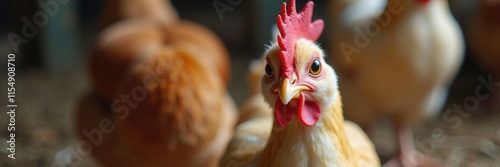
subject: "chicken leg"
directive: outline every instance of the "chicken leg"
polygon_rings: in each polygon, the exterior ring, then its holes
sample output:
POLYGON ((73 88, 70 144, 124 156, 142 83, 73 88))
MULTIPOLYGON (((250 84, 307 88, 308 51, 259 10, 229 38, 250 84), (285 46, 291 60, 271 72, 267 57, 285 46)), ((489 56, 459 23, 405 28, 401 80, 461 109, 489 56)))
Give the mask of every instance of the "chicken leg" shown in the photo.
POLYGON ((418 166, 425 167, 440 167, 444 166, 444 163, 436 159, 427 156, 420 152, 414 147, 413 132, 412 128, 408 126, 399 124, 396 125, 397 135, 397 139, 399 150, 399 154, 387 162, 382 166, 387 167, 420 167, 418 166))

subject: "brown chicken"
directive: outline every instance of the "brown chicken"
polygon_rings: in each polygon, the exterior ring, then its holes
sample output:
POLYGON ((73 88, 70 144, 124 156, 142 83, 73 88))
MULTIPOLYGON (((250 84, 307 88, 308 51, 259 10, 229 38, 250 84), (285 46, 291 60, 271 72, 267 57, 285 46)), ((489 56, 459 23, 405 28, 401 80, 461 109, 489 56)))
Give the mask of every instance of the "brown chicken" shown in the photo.
POLYGON ((105 27, 113 23, 124 19, 137 18, 147 18, 155 20, 157 23, 162 24, 166 26, 174 24, 179 20, 178 15, 174 8, 170 2, 170 0, 162 0, 164 1, 156 0, 107 0, 105 6, 104 13, 102 21, 103 26, 105 27))
MULTIPOLYGON (((93 144, 92 155, 105 166, 122 167, 153 166, 216 166, 232 134, 236 120, 236 108, 232 99, 228 94, 227 87, 229 76, 229 64, 228 55, 221 41, 209 30, 195 23, 177 20, 167 24, 163 20, 152 17, 157 15, 132 15, 108 26, 99 36, 96 48, 90 63, 90 76, 95 93, 88 95, 81 103, 77 116, 77 128, 81 138, 93 144)), ((131 5, 122 3, 139 3, 134 1, 117 1, 120 5, 108 3, 120 7, 131 5)), ((156 0, 154 7, 164 6, 161 0, 156 0)), ((171 10, 163 7, 155 10, 171 10)), ((169 11, 165 13, 175 13, 175 11, 169 11)), ((177 16, 166 16, 174 18, 177 16)))
POLYGON ((277 43, 273 43, 264 54, 261 64, 251 66, 251 84, 260 84, 261 93, 254 93, 242 108, 240 122, 221 162, 220 167, 233 166, 296 167, 312 166, 316 167, 327 166, 342 166, 351 167, 380 166, 379 162, 372 143, 360 128, 356 125, 343 119, 341 98, 337 86, 337 77, 334 71, 323 59, 324 52, 315 42, 323 30, 323 23, 320 19, 311 23, 313 3, 311 0, 300 13, 296 12, 295 1, 291 0, 289 9, 285 3, 282 8, 282 13, 277 17, 280 34, 277 43), (262 70, 254 70, 258 67, 262 70), (257 76, 261 77, 256 81, 257 76))
MULTIPOLYGON (((483 69, 491 73, 494 81, 500 81, 500 49, 499 45, 500 41, 500 0, 480 0, 475 2, 477 4, 474 11, 472 11, 465 27, 468 47, 472 55, 483 69)), ((500 113, 500 91, 494 91, 493 97, 490 101, 489 107, 497 113, 500 113)))

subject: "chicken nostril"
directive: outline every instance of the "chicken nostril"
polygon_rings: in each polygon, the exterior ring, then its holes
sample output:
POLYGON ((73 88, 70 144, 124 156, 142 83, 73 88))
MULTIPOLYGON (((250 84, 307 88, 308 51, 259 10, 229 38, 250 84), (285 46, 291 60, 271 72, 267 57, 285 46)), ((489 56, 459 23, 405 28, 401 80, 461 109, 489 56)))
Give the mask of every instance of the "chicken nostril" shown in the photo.
POLYGON ((298 77, 294 76, 292 78, 291 84, 295 84, 297 80, 297 78, 298 77))

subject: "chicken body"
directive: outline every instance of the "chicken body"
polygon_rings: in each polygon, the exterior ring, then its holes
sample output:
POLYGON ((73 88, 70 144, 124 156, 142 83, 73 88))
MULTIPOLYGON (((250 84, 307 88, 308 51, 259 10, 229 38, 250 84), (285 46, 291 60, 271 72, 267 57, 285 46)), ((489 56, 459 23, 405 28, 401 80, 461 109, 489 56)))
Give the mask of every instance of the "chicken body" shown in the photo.
MULTIPOLYGON (((446 99, 448 88, 457 73, 463 59, 464 43, 459 27, 449 11, 447 1, 441 0, 419 1, 389 0, 385 8, 377 11, 374 6, 360 4, 369 2, 363 0, 351 1, 334 1, 332 7, 338 10, 331 14, 338 17, 333 35, 333 43, 332 48, 334 56, 331 60, 341 79, 339 85, 344 98, 344 104, 347 117, 360 125, 366 130, 370 128, 379 116, 386 115, 392 120, 399 136, 400 152, 405 157, 414 150, 410 134, 407 129, 419 122, 427 116, 435 115, 442 107, 446 99), (353 11, 375 11, 375 16, 371 12, 362 14, 350 15, 353 11), (367 7, 371 9, 362 9, 367 7)), ((411 166, 415 165, 406 164, 403 166, 411 166)))
MULTIPOLYGON (((323 82, 319 83, 318 87, 317 96, 310 96, 314 98, 321 97, 325 99, 318 99, 322 109, 321 118, 316 124, 309 127, 302 124, 297 117, 293 117, 290 123, 284 127, 279 126, 273 119, 273 108, 268 107, 276 102, 275 94, 270 94, 269 87, 265 80, 264 70, 259 71, 261 78, 262 92, 253 94, 242 108, 241 115, 246 117, 237 125, 235 133, 221 162, 220 166, 267 166, 271 167, 316 166, 380 166, 373 144, 359 126, 348 121, 343 121, 341 98, 336 85, 336 76, 332 68, 324 64, 325 77, 323 82)), ((297 50, 308 50, 297 54, 308 55, 312 52, 323 52, 313 43, 305 40, 297 43, 297 50)), ((275 44, 266 52, 265 57, 277 60, 280 48, 275 44)), ((258 66, 263 68, 265 63, 264 58, 258 66)), ((302 67, 306 61, 301 61, 296 64, 302 67)))
POLYGON ((252 74, 261 74, 260 87, 261 91, 254 94, 245 105, 242 115, 249 115, 244 112, 253 113, 237 126, 235 133, 221 162, 220 166, 239 166, 296 167, 313 166, 317 167, 336 166, 379 166, 380 164, 373 145, 366 135, 357 125, 344 121, 342 113, 342 103, 337 84, 337 76, 334 70, 324 60, 324 52, 315 42, 322 32, 323 26, 322 20, 311 21, 314 3, 310 0, 300 13, 296 13, 295 0, 291 0, 289 8, 283 3, 281 15, 277 16, 277 24, 280 33, 277 37, 277 43, 272 44, 264 54, 260 66, 263 71, 252 70, 252 74), (269 104, 270 108, 266 107, 265 103, 269 104))
MULTIPOLYGON (((472 55, 483 69, 492 73, 495 81, 500 80, 500 47, 498 47, 500 42, 500 16, 500 0, 481 0, 474 3, 478 3, 467 21, 466 29, 467 45, 470 50, 472 55)), ((498 112, 500 108, 500 94, 497 90, 494 94, 494 98, 490 102, 490 107, 498 112)))
POLYGON ((103 127, 102 120, 106 120, 106 126, 113 130, 103 132, 102 140, 93 145, 92 154, 103 166, 121 166, 125 167, 148 166, 184 166, 189 167, 216 166, 232 134, 236 118, 236 106, 226 90, 229 77, 228 55, 221 41, 209 30, 197 24, 186 21, 177 21, 167 26, 156 19, 142 16, 139 18, 132 17, 110 25, 101 33, 94 53, 91 58, 90 71, 95 93, 86 97, 82 102, 77 115, 77 128, 81 137, 90 142, 94 141, 84 132, 103 127))
POLYGON ((476 3, 478 3, 477 7, 474 11, 472 16, 469 20, 467 25, 467 37, 470 42, 468 44, 471 49, 473 54, 484 67, 488 70, 493 72, 500 71, 500 49, 498 46, 498 42, 500 38, 500 19, 498 16, 500 13, 500 1, 496 0, 481 0, 476 3))

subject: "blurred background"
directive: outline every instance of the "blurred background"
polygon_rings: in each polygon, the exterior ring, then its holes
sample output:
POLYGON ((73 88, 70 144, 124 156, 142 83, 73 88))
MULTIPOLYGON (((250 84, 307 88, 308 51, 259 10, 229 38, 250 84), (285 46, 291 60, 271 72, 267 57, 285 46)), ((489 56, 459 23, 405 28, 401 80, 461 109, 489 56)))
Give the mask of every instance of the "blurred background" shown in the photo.
MULTIPOLYGON (((26 22, 24 18, 31 22, 38 12, 43 11, 37 0, 1 0, 0 5, 0 67, 6 69, 8 53, 16 53, 16 98, 18 106, 16 117, 16 160, 7 159, 6 143, 9 133, 5 127, 9 121, 7 115, 2 113, 0 117, 0 166, 51 166, 55 163, 74 166, 93 166, 92 157, 70 158, 63 156, 68 152, 68 148, 79 140, 74 129, 74 112, 77 102, 90 88, 87 68, 89 55, 100 29, 100 20, 105 1, 99 0, 67 0, 67 3, 59 5, 59 11, 49 18, 44 26, 36 27, 36 32, 28 31, 33 36, 27 39, 27 43, 21 43, 17 46, 12 44, 8 34, 23 35, 26 22)), ((245 80, 249 62, 253 59, 257 59, 265 49, 264 45, 269 44, 272 26, 279 11, 282 0, 262 0, 244 1, 219 15, 213 5, 215 1, 225 2, 225 0, 206 1, 200 0, 171 0, 181 18, 199 23, 209 28, 222 39, 230 53, 232 64, 230 92, 238 105, 246 98, 248 90, 245 80)), ((486 100, 480 100, 477 109, 461 119, 461 126, 457 128, 440 117, 420 125, 416 129, 416 141, 434 148, 432 156, 445 160, 449 166, 500 166, 500 105, 487 98, 486 100), (436 140, 447 136, 449 140, 436 140)), ((442 111, 452 109, 454 104, 462 104, 467 97, 475 95, 476 88, 480 85, 479 77, 487 78, 492 75, 492 71, 483 67, 469 47, 471 44, 494 43, 500 48, 500 39, 479 40, 469 40, 472 33, 464 33, 467 45, 465 59, 461 69, 451 88, 447 104, 442 111)), ((486 12, 479 9, 484 0, 449 0, 450 8, 464 32, 472 31, 473 24, 483 24, 474 21, 476 14, 490 15, 494 18, 500 18, 500 3, 493 1, 486 12)), ((328 7, 325 0, 315 0, 316 5, 314 18, 327 18, 328 7)), ((0 89, 2 106, 7 105, 7 72, 0 76, 4 88, 0 89)), ((378 129, 383 134, 377 137, 381 145, 386 144, 391 148, 392 137, 385 135, 384 122, 378 129)), ((328 46, 329 40, 327 35, 332 27, 327 26, 319 42, 324 46, 328 46)), ((298 0, 298 6, 302 6, 308 1, 298 0)), ((500 24, 500 19, 493 19, 492 24, 500 24)), ((500 33, 498 27, 495 32, 500 33)))

